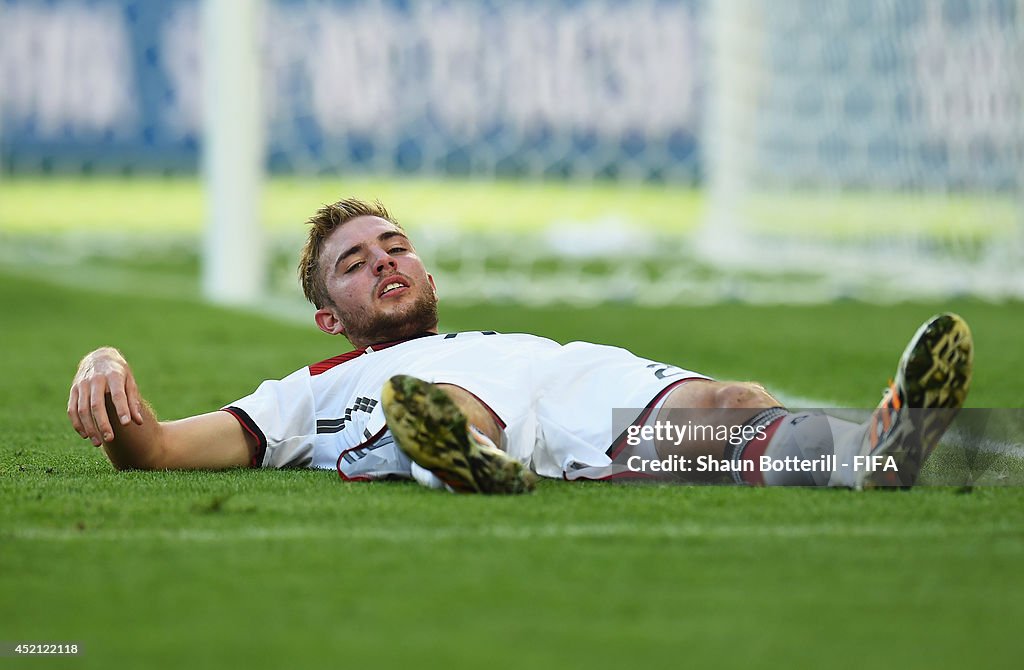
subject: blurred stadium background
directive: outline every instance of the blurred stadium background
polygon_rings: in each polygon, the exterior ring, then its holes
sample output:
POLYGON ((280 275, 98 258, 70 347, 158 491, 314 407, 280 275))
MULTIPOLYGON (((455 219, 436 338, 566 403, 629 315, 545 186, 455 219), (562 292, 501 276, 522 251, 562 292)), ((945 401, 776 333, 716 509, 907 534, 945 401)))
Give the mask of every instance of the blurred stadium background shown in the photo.
POLYGON ((3 265, 87 282, 180 287, 181 269, 205 268, 205 295, 221 302, 255 302, 290 311, 302 304, 292 270, 304 220, 319 204, 348 196, 382 199, 414 234, 449 302, 701 304, 725 300, 764 303, 821 302, 850 297, 879 301, 971 295, 994 300, 1024 297, 1024 3, 1019 0, 846 0, 833 2, 744 0, 272 1, 0 0, 0 229, 3 265))

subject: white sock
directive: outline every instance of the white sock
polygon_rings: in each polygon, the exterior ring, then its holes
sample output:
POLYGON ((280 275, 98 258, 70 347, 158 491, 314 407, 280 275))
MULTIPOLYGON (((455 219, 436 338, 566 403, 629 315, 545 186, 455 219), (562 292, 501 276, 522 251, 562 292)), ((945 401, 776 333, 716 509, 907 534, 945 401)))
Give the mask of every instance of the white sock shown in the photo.
POLYGON ((859 450, 864 434, 864 425, 827 415, 820 412, 800 412, 787 415, 782 421, 765 451, 765 455, 775 459, 794 457, 803 461, 822 462, 820 457, 835 455, 836 470, 818 470, 802 471, 791 469, 763 473, 765 485, 828 486, 853 486, 852 458, 859 450), (845 462, 851 466, 844 469, 841 464, 845 462))
POLYGON ((852 465, 854 455, 860 453, 866 429, 865 425, 827 415, 820 411, 790 413, 780 407, 766 409, 751 419, 746 425, 768 429, 770 435, 767 439, 751 440, 726 453, 733 462, 752 461, 754 470, 737 470, 734 474, 735 481, 772 486, 854 486, 855 474, 852 465), (770 458, 782 467, 760 470, 760 455, 770 458))
POLYGON ((420 466, 413 461, 411 464, 411 472, 414 479, 423 486, 432 489, 441 489, 446 488, 446 484, 430 471, 420 466))

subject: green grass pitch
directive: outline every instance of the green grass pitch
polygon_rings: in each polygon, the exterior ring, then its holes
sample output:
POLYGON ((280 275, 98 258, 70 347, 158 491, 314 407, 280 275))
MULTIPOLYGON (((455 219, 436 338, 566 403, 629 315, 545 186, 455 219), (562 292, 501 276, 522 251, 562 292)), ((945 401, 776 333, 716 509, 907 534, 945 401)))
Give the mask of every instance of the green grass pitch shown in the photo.
MULTIPOLYGON (((586 667, 1017 667, 1023 650, 1018 628, 1024 613, 1024 492, 1016 487, 930 488, 874 494, 839 491, 542 483, 534 495, 516 498, 458 497, 402 483, 342 484, 334 472, 114 473, 101 453, 76 436, 63 416, 68 384, 80 354, 102 344, 117 344, 132 361, 143 392, 165 419, 210 410, 248 393, 260 382, 347 348, 311 328, 131 290, 96 292, 0 272, 3 356, 0 390, 0 641, 78 641, 86 651, 61 668, 151 667, 586 667)), ((755 378, 774 388, 860 407, 872 405, 917 322, 943 308, 957 309, 972 323, 978 343, 972 407, 1020 406, 1022 306, 961 302, 872 307, 856 303, 763 309, 734 305, 652 311, 623 305, 590 309, 442 308, 444 330, 490 328, 629 345, 639 353, 726 377, 755 378)), ((2 667, 26 667, 33 662, 7 658, 2 667)))

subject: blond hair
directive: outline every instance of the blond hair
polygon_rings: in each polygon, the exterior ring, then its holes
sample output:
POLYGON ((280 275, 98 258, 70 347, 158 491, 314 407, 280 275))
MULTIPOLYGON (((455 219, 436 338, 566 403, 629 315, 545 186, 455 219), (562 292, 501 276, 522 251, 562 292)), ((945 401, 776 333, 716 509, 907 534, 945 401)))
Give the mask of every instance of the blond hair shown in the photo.
POLYGON ((311 227, 298 264, 298 275, 305 297, 318 309, 333 303, 328 293, 325 274, 322 270, 320 260, 326 240, 338 227, 358 217, 367 216, 379 217, 392 223, 401 230, 403 229, 378 200, 369 203, 356 199, 346 199, 321 207, 307 222, 311 227))

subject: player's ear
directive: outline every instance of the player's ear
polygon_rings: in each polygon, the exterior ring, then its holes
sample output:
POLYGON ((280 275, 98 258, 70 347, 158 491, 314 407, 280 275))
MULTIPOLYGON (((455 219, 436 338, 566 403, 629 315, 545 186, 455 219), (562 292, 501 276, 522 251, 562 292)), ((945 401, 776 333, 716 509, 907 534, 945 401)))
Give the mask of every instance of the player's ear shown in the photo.
POLYGON ((435 281, 432 275, 428 273, 427 275, 429 283, 432 289, 434 295, 436 299, 437 296, 437 291, 435 281))
POLYGON ((344 335, 344 327, 341 321, 333 310, 325 307, 317 310, 314 315, 314 319, 318 327, 324 332, 328 334, 335 335, 339 334, 344 335))

